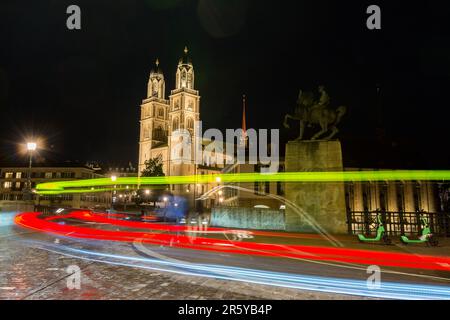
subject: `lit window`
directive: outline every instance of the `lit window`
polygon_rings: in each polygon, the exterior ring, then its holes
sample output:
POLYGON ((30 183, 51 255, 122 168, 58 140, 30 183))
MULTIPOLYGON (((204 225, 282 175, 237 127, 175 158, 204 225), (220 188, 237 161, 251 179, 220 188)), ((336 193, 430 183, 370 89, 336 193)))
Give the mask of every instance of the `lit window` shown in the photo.
POLYGON ((189 129, 193 129, 194 127, 194 122, 192 118, 189 118, 187 121, 187 128, 189 129))
POLYGON ((20 189, 21 187, 21 182, 16 182, 15 185, 15 189, 20 189))
POLYGON ((179 122, 178 118, 175 118, 173 121, 172 130, 174 131, 179 129, 179 122))
POLYGON ((12 185, 12 182, 11 181, 8 181, 4 182, 4 188, 7 189, 11 189, 12 185))
POLYGON ((46 180, 47 179, 51 179, 52 177, 52 172, 46 172, 45 175, 46 180))
POLYGON ((13 172, 6 172, 5 174, 5 178, 9 179, 7 178, 13 178, 13 172))
POLYGON ((22 172, 16 172, 16 179, 21 179, 22 177, 22 172))

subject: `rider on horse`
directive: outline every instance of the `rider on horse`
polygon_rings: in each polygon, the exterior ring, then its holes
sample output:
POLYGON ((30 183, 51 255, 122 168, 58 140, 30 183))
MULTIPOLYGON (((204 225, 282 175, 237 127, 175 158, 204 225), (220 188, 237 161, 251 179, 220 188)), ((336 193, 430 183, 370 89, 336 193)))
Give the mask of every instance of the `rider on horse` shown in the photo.
POLYGON ((328 94, 325 90, 325 87, 322 85, 318 87, 318 90, 321 95, 319 99, 318 103, 311 107, 311 110, 316 109, 324 109, 329 105, 330 99, 328 94))

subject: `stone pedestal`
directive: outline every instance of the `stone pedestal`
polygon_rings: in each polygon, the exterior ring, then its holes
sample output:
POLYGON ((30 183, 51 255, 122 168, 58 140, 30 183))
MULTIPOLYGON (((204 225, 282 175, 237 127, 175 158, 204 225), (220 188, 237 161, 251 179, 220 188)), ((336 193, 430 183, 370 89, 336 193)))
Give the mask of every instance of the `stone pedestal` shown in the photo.
MULTIPOLYGON (((347 233, 346 214, 344 182, 319 183, 311 182, 296 182, 294 183, 286 183, 285 190, 287 199, 293 202, 312 218, 324 229, 328 232, 336 234, 347 233)), ((285 163, 286 172, 317 171, 342 171, 343 169, 341 145, 339 141, 291 141, 286 144, 285 163)), ((296 212, 288 206, 286 206, 286 230, 298 232, 316 232, 312 225, 307 222, 296 212)))

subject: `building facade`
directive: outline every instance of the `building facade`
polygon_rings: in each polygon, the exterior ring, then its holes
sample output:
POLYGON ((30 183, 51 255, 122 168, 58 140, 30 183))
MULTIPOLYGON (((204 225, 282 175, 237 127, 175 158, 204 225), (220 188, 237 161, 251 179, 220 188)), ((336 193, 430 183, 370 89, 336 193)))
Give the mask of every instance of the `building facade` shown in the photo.
MULTIPOLYGON (((31 187, 34 188, 37 184, 46 182, 98 178, 103 177, 95 168, 77 164, 69 163, 62 163, 58 164, 37 164, 32 167, 30 172, 28 165, 11 165, 5 164, 0 167, 0 205, 1 211, 15 210, 15 208, 27 202, 24 197, 24 190, 28 185, 28 175, 30 175, 31 187)), ((104 205, 104 207, 108 207, 111 200, 109 193, 100 193, 98 194, 72 194, 50 195, 34 195, 33 204, 40 205, 80 208, 85 208, 104 205)))

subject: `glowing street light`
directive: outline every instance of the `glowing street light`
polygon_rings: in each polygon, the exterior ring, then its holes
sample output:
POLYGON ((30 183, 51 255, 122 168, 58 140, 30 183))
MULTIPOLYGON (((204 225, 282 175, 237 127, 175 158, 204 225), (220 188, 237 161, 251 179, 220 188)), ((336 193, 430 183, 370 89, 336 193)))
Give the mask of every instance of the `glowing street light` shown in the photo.
POLYGON ((117 180, 117 176, 113 175, 111 177, 111 181, 115 182, 117 180))
POLYGON ((221 181, 221 176, 220 178, 219 176, 215 178, 215 181, 218 183, 222 182, 221 181))
POLYGON ((35 151, 37 148, 37 143, 35 142, 28 142, 27 145, 27 150, 30 151, 35 151))
POLYGON ((150 194, 150 190, 148 189, 146 189, 145 192, 146 195, 149 195, 150 194))

